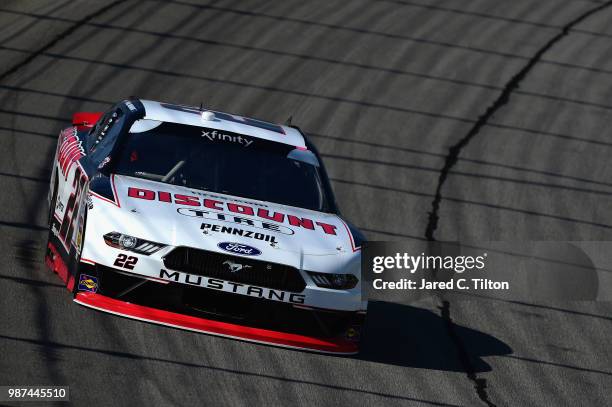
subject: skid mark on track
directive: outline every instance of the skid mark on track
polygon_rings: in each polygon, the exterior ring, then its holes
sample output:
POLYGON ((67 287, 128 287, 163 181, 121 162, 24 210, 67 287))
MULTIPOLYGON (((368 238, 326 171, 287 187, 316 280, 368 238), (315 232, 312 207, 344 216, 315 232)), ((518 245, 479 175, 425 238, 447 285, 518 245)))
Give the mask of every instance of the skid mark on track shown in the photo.
MULTIPOLYGON (((105 66, 115 69, 137 71, 186 80, 192 79, 213 84, 232 85, 242 89, 246 88, 260 90, 267 92, 279 93, 338 103, 344 103, 356 106, 410 114, 437 119, 442 119, 473 125, 479 122, 471 118, 448 114, 439 113, 374 102, 370 102, 359 99, 346 98, 338 96, 321 94, 314 92, 299 91, 293 88, 288 88, 269 85, 260 85, 249 82, 221 79, 216 77, 172 71, 125 63, 112 62, 95 59, 66 55, 61 53, 42 52, 38 55, 53 59, 73 61, 105 66)), ((612 143, 605 141, 584 139, 569 135, 492 122, 486 122, 488 127, 495 128, 557 138, 579 142, 610 147, 612 143)), ((31 55, 32 51, 19 48, 3 46, 0 45, 0 50, 11 51, 31 55)), ((578 100, 573 102, 584 104, 578 100)), ((6 111, 0 113, 12 113, 6 111)))
POLYGON ((351 392, 365 396, 371 396, 385 399, 447 407, 458 407, 460 405, 423 399, 399 394, 386 393, 357 387, 351 387, 275 375, 251 371, 234 369, 195 362, 196 361, 183 361, 156 356, 152 356, 108 349, 102 349, 64 343, 55 342, 48 339, 28 338, 0 334, 0 340, 18 342, 24 344, 49 348, 58 353, 69 351, 83 352, 106 357, 120 358, 134 362, 147 362, 160 363, 169 366, 177 366, 196 369, 206 370, 218 373, 273 381, 298 385, 312 386, 320 390, 331 390, 351 392))
MULTIPOLYGON (((428 214, 428 221, 425 233, 426 240, 435 241, 435 232, 439 223, 439 210, 442 199, 441 192, 451 170, 457 162, 461 152, 489 121, 497 111, 507 104, 512 94, 519 86, 523 80, 536 64, 542 60, 542 56, 561 40, 568 35, 573 27, 598 12, 612 6, 612 1, 607 1, 587 11, 565 25, 560 32, 540 48, 522 69, 510 79, 499 96, 478 119, 466 135, 450 148, 443 167, 440 172, 435 194, 431 206, 431 210, 428 214)), ((470 359, 469 353, 462 341, 455 331, 455 325, 451 318, 449 301, 443 300, 440 308, 442 317, 446 321, 448 334, 457 348, 459 358, 469 379, 473 384, 479 399, 488 406, 496 406, 489 398, 487 391, 487 380, 477 376, 470 359)))
POLYGON ((0 75, 0 81, 2 81, 9 76, 28 64, 38 56, 51 48, 63 39, 71 34, 82 25, 95 18, 116 6, 125 1, 126 0, 115 0, 115 1, 85 16, 54 37, 40 48, 29 55, 22 61, 18 63, 0 75))
MULTIPOLYGON (((31 260, 29 256, 38 257, 34 252, 44 246, 44 236, 42 232, 47 232, 47 227, 36 225, 37 208, 43 203, 45 199, 36 199, 26 206, 35 209, 29 211, 28 219, 24 222, 13 222, 0 220, 0 227, 11 227, 40 233, 33 233, 30 238, 18 243, 18 254, 17 259, 28 273, 33 274, 37 271, 32 266, 36 263, 31 260)), ((0 74, 0 82, 5 82, 14 74, 22 70, 38 57, 71 35, 83 24, 99 16, 126 0, 115 0, 105 6, 93 11, 40 45, 40 47, 29 52, 27 56, 0 74)), ((42 284, 30 284, 30 286, 36 300, 32 323, 43 337, 51 337, 53 333, 52 325, 50 319, 50 307, 44 290, 48 287, 42 284)), ((54 349, 50 348, 42 348, 41 355, 46 361, 44 371, 40 370, 39 374, 44 375, 60 382, 66 382, 66 376, 58 364, 59 360, 54 349)), ((42 115, 26 114, 25 116, 38 119, 57 120, 57 118, 42 115)), ((8 131, 15 127, 15 111, 3 110, 2 113, 9 113, 13 119, 11 125, 7 127, 8 131)), ((37 189, 36 196, 44 196, 44 183, 37 189)), ((2 106, 7 106, 6 100, 11 96, 3 98, 2 106)), ((21 276, 19 280, 12 280, 16 282, 27 283, 21 276)), ((28 81, 21 78, 22 83, 28 81)))

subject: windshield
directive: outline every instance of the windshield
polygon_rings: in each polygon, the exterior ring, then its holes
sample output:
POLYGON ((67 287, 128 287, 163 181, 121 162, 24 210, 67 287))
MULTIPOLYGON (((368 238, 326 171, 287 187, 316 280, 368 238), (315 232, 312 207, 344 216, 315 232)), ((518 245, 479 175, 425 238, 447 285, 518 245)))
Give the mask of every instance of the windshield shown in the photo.
POLYGON ((191 188, 210 191, 320 211, 327 211, 330 207, 324 192, 318 161, 313 153, 292 146, 225 131, 186 125, 141 120, 135 124, 123 143, 114 164, 114 173, 138 177, 191 188))

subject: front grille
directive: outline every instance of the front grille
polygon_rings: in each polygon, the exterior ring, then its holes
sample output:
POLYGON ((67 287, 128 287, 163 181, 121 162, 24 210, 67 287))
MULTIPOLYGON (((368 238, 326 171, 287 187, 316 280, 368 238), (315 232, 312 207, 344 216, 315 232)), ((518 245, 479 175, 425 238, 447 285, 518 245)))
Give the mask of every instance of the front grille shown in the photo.
POLYGON ((223 254, 186 247, 178 247, 164 257, 164 266, 170 269, 197 275, 225 280, 233 282, 293 292, 302 292, 306 285, 302 277, 296 268, 285 265, 223 254))

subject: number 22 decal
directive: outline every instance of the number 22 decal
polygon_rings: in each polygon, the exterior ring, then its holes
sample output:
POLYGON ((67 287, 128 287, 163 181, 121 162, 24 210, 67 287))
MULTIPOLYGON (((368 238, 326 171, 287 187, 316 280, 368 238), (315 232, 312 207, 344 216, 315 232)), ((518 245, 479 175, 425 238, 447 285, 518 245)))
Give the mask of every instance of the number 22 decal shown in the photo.
POLYGON ((125 254, 119 254, 116 259, 114 263, 115 266, 121 267, 126 269, 133 270, 135 265, 138 261, 138 258, 133 256, 128 256, 125 254))

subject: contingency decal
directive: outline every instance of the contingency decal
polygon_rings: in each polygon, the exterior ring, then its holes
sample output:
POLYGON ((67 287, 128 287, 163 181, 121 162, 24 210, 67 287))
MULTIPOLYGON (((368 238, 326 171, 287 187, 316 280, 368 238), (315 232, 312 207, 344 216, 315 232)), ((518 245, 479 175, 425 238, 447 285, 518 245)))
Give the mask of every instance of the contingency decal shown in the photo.
POLYGON ((81 274, 79 280, 78 290, 81 291, 85 291, 95 293, 98 291, 98 282, 96 277, 90 276, 85 274, 81 274))

